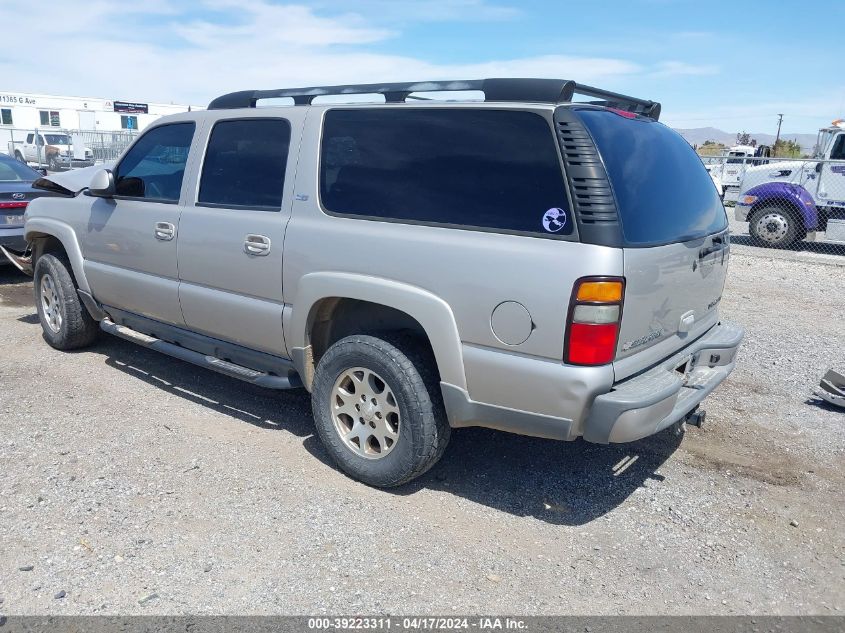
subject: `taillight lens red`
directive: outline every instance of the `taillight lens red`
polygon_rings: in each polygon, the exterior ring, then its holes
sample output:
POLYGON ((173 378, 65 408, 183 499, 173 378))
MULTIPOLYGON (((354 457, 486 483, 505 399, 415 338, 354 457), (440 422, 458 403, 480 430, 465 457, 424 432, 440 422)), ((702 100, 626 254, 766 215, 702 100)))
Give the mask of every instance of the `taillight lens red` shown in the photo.
POLYGON ((11 209, 24 208, 28 205, 28 201, 14 201, 12 202, 0 202, 0 209, 11 209))
POLYGON ((567 328, 564 361, 570 364, 595 366, 607 364, 614 361, 620 326, 624 296, 624 279, 615 277, 587 277, 576 281, 571 298, 567 328))
POLYGON ((608 324, 594 324, 572 323, 570 327, 568 353, 568 363, 584 365, 600 365, 609 363, 614 359, 618 330, 618 323, 608 324))

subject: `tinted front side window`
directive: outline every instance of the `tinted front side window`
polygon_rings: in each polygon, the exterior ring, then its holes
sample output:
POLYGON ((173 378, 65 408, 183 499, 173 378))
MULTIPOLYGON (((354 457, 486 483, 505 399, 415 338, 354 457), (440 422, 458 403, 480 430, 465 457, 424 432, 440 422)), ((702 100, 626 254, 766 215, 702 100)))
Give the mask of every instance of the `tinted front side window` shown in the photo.
POLYGON ((190 146, 195 127, 193 122, 164 125, 154 128, 143 134, 124 157, 115 170, 116 195, 167 201, 178 201, 180 193, 190 146))
POLYGON ((692 148, 680 135, 664 125, 647 119, 628 119, 610 111, 581 109, 577 111, 595 141, 604 162, 616 200, 626 243, 630 245, 655 245, 688 240, 709 235, 727 228, 726 214, 709 174, 692 148))
POLYGON ((198 201, 205 204, 226 206, 277 209, 281 207, 286 165, 290 140, 290 124, 284 119, 247 119, 217 122, 212 131, 203 167, 198 201))
POLYGON ((330 212, 413 222, 446 224, 553 235, 571 234, 572 225, 561 168, 550 126, 541 116, 530 112, 478 109, 385 109, 333 110, 326 112, 322 145, 320 188, 323 206, 330 212))

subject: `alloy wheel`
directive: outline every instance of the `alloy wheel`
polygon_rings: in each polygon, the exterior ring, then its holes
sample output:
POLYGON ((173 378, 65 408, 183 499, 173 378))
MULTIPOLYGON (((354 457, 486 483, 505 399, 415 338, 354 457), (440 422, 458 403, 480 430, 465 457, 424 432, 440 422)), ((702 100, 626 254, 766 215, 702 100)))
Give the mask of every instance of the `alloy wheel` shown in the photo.
POLYGON ((335 429, 346 447, 358 455, 367 459, 381 459, 391 452, 399 440, 400 410, 392 390, 386 381, 374 371, 360 367, 344 370, 337 379, 332 390, 330 403, 332 419, 335 429))

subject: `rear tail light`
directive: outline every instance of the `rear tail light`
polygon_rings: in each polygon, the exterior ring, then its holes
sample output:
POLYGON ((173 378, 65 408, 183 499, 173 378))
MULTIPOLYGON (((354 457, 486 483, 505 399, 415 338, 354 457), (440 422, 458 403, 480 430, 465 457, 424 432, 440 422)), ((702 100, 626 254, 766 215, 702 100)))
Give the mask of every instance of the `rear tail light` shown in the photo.
POLYGON ((26 208, 28 204, 28 201, 14 201, 10 202, 4 201, 0 203, 0 209, 13 209, 26 208))
POLYGON ((586 277, 576 281, 570 304, 564 354, 564 361, 569 364, 584 365, 604 365, 613 361, 617 344, 624 297, 624 279, 616 277, 586 277))

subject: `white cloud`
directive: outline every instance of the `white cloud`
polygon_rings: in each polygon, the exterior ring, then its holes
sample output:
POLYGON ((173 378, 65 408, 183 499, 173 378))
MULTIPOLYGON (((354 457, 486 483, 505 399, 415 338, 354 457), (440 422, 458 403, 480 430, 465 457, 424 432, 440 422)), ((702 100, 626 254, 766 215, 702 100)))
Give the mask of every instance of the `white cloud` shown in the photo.
POLYGON ((656 65, 652 75, 655 77, 667 77, 683 75, 689 76, 718 74, 718 67, 714 65, 699 65, 676 61, 665 61, 656 65))
MULTIPOLYGON (((672 60, 647 67, 625 59, 556 54, 468 63, 440 64, 406 55, 377 52, 372 48, 402 50, 401 32, 362 13, 330 12, 326 1, 317 9, 299 4, 276 4, 266 0, 205 0, 187 7, 176 0, 145 0, 141 3, 85 2, 34 3, 29 0, 0 0, 0 19, 4 32, 4 45, 0 57, 0 90, 98 96, 107 98, 204 104, 219 94, 239 89, 382 81, 468 78, 502 76, 562 77, 610 86, 629 85, 632 78, 663 75, 698 74, 711 71, 672 60), (33 45, 32 31, 39 31, 38 45, 33 45), (45 30, 45 24, 55 25, 55 30, 45 30)), ((390 11, 382 0, 364 0, 361 6, 370 11, 380 3, 394 20, 468 19, 473 12, 488 20, 514 16, 514 10, 477 0, 434 0, 414 3, 392 2, 390 11)))
MULTIPOLYGON (((516 7, 491 4, 485 0, 355 0, 356 11, 371 15, 384 22, 429 22, 452 21, 499 21, 512 19, 521 15, 522 11, 516 7)), ((344 0, 323 0, 322 5, 326 8, 349 5, 344 0)))
POLYGON ((276 48, 291 46, 310 47, 319 47, 331 45, 362 44, 378 42, 394 35, 392 31, 368 27, 360 16, 353 14, 344 14, 331 18, 318 17, 310 8, 299 5, 276 5, 260 0, 212 0, 205 3, 216 11, 237 13, 247 18, 243 23, 227 24, 217 24, 197 19, 186 24, 173 24, 172 29, 175 34, 194 46, 207 49, 212 49, 231 39, 238 39, 244 44, 251 47, 266 45, 276 48))

